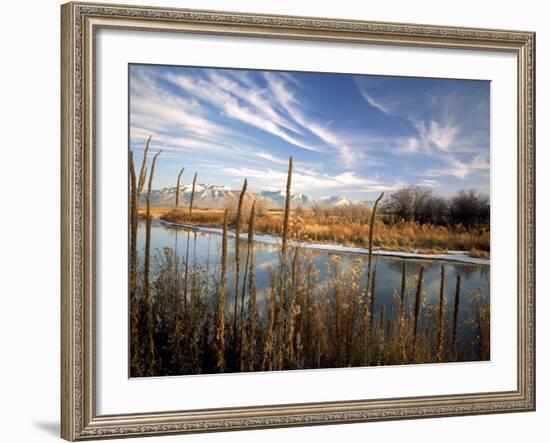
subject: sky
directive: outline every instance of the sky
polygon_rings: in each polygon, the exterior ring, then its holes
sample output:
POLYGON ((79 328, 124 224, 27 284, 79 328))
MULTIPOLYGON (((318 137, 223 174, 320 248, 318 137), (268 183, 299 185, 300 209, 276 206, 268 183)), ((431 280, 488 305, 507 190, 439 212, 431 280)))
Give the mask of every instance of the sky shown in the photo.
POLYGON ((246 177, 251 192, 281 190, 285 188, 289 156, 293 157, 294 166, 292 192, 318 198, 339 195, 356 200, 373 200, 381 191, 389 193, 409 185, 424 186, 441 195, 450 195, 461 189, 475 189, 488 194, 490 181, 490 82, 484 81, 320 73, 176 67, 131 64, 129 68, 129 111, 130 147, 137 159, 141 158, 147 138, 151 135, 150 155, 162 150, 157 162, 153 187, 158 188, 175 186, 179 168, 185 167, 182 183, 190 182, 195 171, 198 175, 197 182, 228 186, 238 190, 246 177))

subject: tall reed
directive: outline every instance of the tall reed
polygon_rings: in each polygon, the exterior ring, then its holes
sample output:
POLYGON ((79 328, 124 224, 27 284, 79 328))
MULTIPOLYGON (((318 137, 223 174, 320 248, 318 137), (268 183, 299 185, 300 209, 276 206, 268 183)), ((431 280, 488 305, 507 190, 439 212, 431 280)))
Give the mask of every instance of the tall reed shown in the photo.
POLYGON ((402 269, 401 283, 400 300, 400 305, 398 323, 398 335, 399 339, 400 355, 401 361, 406 362, 408 361, 407 352, 407 341, 405 335, 405 328, 407 324, 405 316, 405 307, 406 285, 406 260, 403 260, 402 269))
POLYGON ((404 320, 405 297, 406 287, 406 265, 407 263, 405 259, 403 259, 402 264, 401 287, 400 292, 399 315, 399 319, 400 325, 404 320))
POLYGON ((271 371, 273 368, 273 359, 274 361, 273 350, 274 333, 275 325, 275 320, 277 308, 276 297, 276 286, 275 275, 273 272, 271 276, 270 305, 270 313, 269 320, 263 354, 262 364, 262 368, 267 371, 271 371))
POLYGON ((189 216, 193 215, 192 214, 194 199, 195 190, 197 177, 197 172, 195 172, 192 184, 192 188, 190 200, 189 209, 189 216))
POLYGON ((457 340, 458 320, 460 300, 461 280, 461 276, 457 274, 456 280, 456 284, 454 304, 453 318, 452 335, 451 351, 453 356, 453 360, 457 358, 457 340))
POLYGON ((385 306, 386 305, 382 304, 378 329, 379 333, 378 336, 379 352, 377 362, 378 365, 383 364, 381 363, 386 360, 384 356, 385 352, 385 339, 386 341, 385 332, 385 306))
POLYGON ((286 189, 285 198, 285 207, 284 214, 283 227, 281 253, 283 260, 285 259, 287 246, 289 225, 290 208, 291 198, 292 171, 293 167, 293 158, 289 156, 289 164, 288 169, 286 189))
POLYGON ((217 369, 220 373, 225 371, 225 311, 226 307, 227 285, 226 279, 227 259, 227 209, 224 214, 222 241, 221 267, 220 286, 218 308, 218 318, 216 335, 217 353, 217 369))
POLYGON ((133 155, 133 153, 130 149, 129 154, 130 186, 130 212, 129 216, 130 222, 130 255, 129 262, 130 286, 129 290, 130 294, 130 338, 131 360, 131 366, 134 373, 132 375, 138 376, 142 374, 138 369, 139 365, 138 350, 138 303, 136 289, 137 291, 137 218, 138 220, 137 183, 133 155))
POLYGON ((147 156, 150 144, 151 138, 152 140, 152 135, 150 135, 147 140, 144 152, 143 157, 142 163, 140 171, 138 187, 138 196, 142 193, 143 189, 144 188, 147 175, 147 156))
POLYGON ((151 211, 151 199, 152 183, 154 175, 154 171, 157 159, 161 152, 159 150, 154 156, 152 161, 148 184, 148 188, 146 198, 146 235, 144 261, 143 291, 147 312, 146 318, 147 326, 147 355, 146 359, 148 372, 150 374, 154 373, 155 359, 155 353, 153 336, 154 332, 153 327, 153 315, 152 302, 149 289, 150 259, 151 227, 152 222, 151 211))
MULTIPOLYGON (((187 310, 188 282, 189 258, 190 231, 188 229, 187 234, 186 251, 184 283, 184 310, 187 310)), ((193 180, 188 213, 191 218, 193 208, 195 189, 197 176, 197 172, 195 172, 193 180)))
POLYGON ((256 335, 257 327, 257 296, 254 272, 254 262, 252 257, 250 264, 249 281, 248 291, 249 293, 249 336, 248 341, 249 345, 249 363, 248 368, 250 371, 254 370, 256 363, 256 341, 257 333, 256 335))
POLYGON ((414 317, 413 337, 412 354, 412 360, 415 361, 416 357, 417 346, 418 336, 418 329, 421 309, 422 301, 423 278, 424 270, 423 264, 420 268, 417 285, 415 298, 414 317))
POLYGON ((298 261, 299 247, 295 246, 291 267, 290 302, 287 317, 286 345, 285 346, 286 353, 285 357, 287 366, 292 368, 294 365, 295 355, 294 350, 295 322, 297 307, 296 300, 298 281, 298 261))
POLYGON ((373 247, 374 225, 376 214, 377 207, 380 201, 383 198, 384 194, 383 191, 377 198, 374 203, 370 219, 369 228, 369 243, 368 247, 369 251, 368 255, 367 276, 367 292, 368 292, 371 274, 372 253, 373 247))
POLYGON ((247 253, 241 299, 241 311, 240 315, 241 321, 240 328, 241 346, 241 371, 246 368, 243 353, 243 347, 246 346, 248 363, 248 369, 253 371, 254 365, 256 329, 256 289, 254 277, 254 245, 253 241, 255 212, 255 201, 254 199, 251 209, 248 224, 247 253), (249 270, 248 281, 248 327, 247 338, 245 338, 246 343, 243 345, 243 316, 244 295, 246 286, 247 270, 249 270))
MULTIPOLYGON (((178 230, 176 230, 175 235, 174 255, 175 265, 175 292, 176 294, 175 301, 177 301, 177 294, 179 294, 179 267, 178 244, 178 230)), ((177 209, 179 205, 180 183, 181 177, 183 173, 185 168, 183 166, 179 172, 177 178, 176 188, 175 203, 175 209, 177 209)))
MULTIPOLYGON (((240 341, 239 358, 241 370, 242 371, 245 364, 245 352, 246 350, 242 347, 247 344, 242 342, 246 341, 243 336, 244 320, 244 301, 246 293, 246 288, 250 257, 253 252, 251 249, 253 232, 251 232, 251 224, 249 219, 248 226, 248 233, 245 264, 244 271, 243 281, 241 293, 240 313, 239 320, 239 333, 240 341)), ((255 200, 254 200, 250 214, 251 217, 254 210, 255 204, 255 200)))
POLYGON ((373 250, 374 223, 376 215, 376 210, 380 201, 385 194, 382 192, 375 201, 371 214, 369 225, 369 237, 368 254, 367 275, 364 310, 364 319, 363 346, 365 351, 363 364, 366 365, 368 364, 367 348, 369 344, 369 338, 371 326, 370 325, 371 319, 375 312, 369 312, 368 302, 369 298, 369 292, 371 285, 372 250, 373 250))
POLYGON ((235 223, 235 273, 234 277, 235 287, 234 303, 233 326, 233 337, 236 337, 237 333, 237 311, 239 290, 240 256, 240 234, 241 214, 243 203, 244 197, 246 192, 247 184, 247 180, 245 179, 239 198, 235 223))
POLYGON ((369 311, 370 311, 368 323, 368 341, 369 351, 372 355, 374 350, 373 348, 374 342, 374 322, 376 302, 376 283, 377 285, 376 276, 376 268, 374 268, 371 278, 372 278, 371 284, 370 299, 370 306, 369 311))
POLYGON ((177 209, 179 205, 180 185, 180 180, 185 168, 183 167, 182 167, 178 174, 177 179, 176 191, 175 200, 175 208, 177 209))
POLYGON ((444 326, 445 318, 445 270, 444 266, 441 266, 440 277, 440 285, 439 304, 438 327, 438 331, 437 335, 438 339, 437 350, 437 361, 441 362, 443 358, 443 345, 445 330, 444 326))
POLYGON ((283 227, 279 265, 279 308, 276 316, 275 339, 275 369, 280 369, 283 362, 286 332, 287 312, 286 286, 287 251, 288 247, 290 212, 293 158, 289 157, 289 161, 285 197, 285 203, 283 223, 283 227))

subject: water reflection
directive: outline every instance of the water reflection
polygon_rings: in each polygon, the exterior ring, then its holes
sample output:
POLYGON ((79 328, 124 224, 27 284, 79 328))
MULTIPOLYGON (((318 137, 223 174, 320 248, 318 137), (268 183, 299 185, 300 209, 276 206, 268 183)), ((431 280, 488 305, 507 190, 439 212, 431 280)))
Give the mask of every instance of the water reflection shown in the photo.
MULTIPOLYGON (((408 292, 414 292, 415 279, 422 265, 424 266, 424 280, 425 302, 427 308, 434 307, 439 304, 440 276, 441 265, 445 270, 445 290, 448 309, 454 305, 456 275, 461 274, 461 301, 459 313, 459 320, 469 317, 473 311, 489 303, 489 266, 458 263, 444 261, 407 259, 407 272, 408 292)), ((202 266, 214 279, 218 278, 221 246, 221 235, 203 232, 199 230, 169 227, 154 219, 151 234, 151 249, 161 253, 167 248, 173 249, 180 258, 181 263, 185 263, 187 257, 188 264, 202 266)), ((401 286, 401 276, 403 259, 394 257, 375 256, 373 260, 377 273, 376 311, 380 312, 383 304, 388 319, 395 315, 395 302, 396 292, 401 286)), ((267 296, 270 270, 277 268, 279 257, 279 247, 255 242, 254 252, 255 264, 255 276, 258 293, 258 304, 262 306, 267 296)), ((367 256, 362 254, 339 253, 319 251, 308 251, 312 261, 319 271, 319 283, 327 282, 328 276, 328 266, 331 256, 340 255, 342 270, 349 269, 359 261, 366 274, 367 256)), ((228 281, 232 281, 234 265, 234 238, 228 242, 228 281)), ((142 253, 145 241, 145 224, 140 222, 138 228, 138 250, 142 253)), ((245 254, 246 248, 241 246, 240 250, 245 254)))

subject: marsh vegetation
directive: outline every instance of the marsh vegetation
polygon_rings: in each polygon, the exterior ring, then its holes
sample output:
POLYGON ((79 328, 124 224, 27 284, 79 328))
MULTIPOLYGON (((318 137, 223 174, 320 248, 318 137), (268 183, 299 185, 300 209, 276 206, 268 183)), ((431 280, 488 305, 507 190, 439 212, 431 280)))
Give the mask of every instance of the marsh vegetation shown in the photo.
POLYGON ((286 197, 283 211, 264 211, 249 195, 245 178, 237 201, 224 210, 207 211, 193 208, 193 194, 189 206, 181 208, 178 195, 172 209, 154 214, 167 220, 189 224, 221 227, 220 233, 204 235, 200 230, 161 227, 153 215, 155 211, 149 203, 156 162, 163 158, 158 151, 147 166, 149 139, 138 175, 130 152, 130 238, 129 247, 130 333, 130 372, 133 377, 232 372, 263 371, 488 360, 490 353, 490 307, 488 289, 488 267, 476 268, 443 263, 378 258, 375 247, 435 250, 458 249, 488 251, 489 229, 483 224, 469 226, 449 223, 421 223, 413 218, 400 217, 393 220, 381 194, 371 208, 354 208, 338 213, 316 208, 307 211, 290 208, 293 165, 290 158, 286 183, 280 183, 286 197), (298 242, 309 239, 362 245, 370 250, 366 256, 359 257, 342 254, 316 253, 300 247, 298 242), (277 246, 259 245, 253 238, 259 233, 274 233, 281 238, 277 246), (145 198, 146 206, 138 209, 140 197, 145 198))

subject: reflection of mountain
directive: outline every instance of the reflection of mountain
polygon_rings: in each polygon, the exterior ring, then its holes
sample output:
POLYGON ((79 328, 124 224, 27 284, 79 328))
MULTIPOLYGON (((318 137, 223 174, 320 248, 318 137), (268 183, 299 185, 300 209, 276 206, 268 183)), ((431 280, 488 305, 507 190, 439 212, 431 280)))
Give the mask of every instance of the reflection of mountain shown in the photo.
MULTIPOLYGON (((240 190, 233 190, 227 186, 223 186, 208 184, 197 184, 195 188, 194 207, 199 208, 225 208, 230 200, 238 199, 240 190)), ((337 195, 315 199, 302 194, 291 194, 291 207, 298 207, 309 208, 314 204, 330 207, 344 207, 356 204, 369 205, 369 202, 361 202, 349 199, 345 197, 337 195)), ((251 194, 261 200, 266 209, 283 209, 285 201, 285 195, 283 191, 262 191, 260 192, 251 194)), ((165 188, 151 191, 152 205, 155 207, 172 207, 175 201, 176 187, 165 188)), ((180 204, 184 206, 189 204, 192 186, 188 184, 180 187, 180 204)), ((145 204, 145 196, 143 192, 140 198, 140 204, 145 204)))

